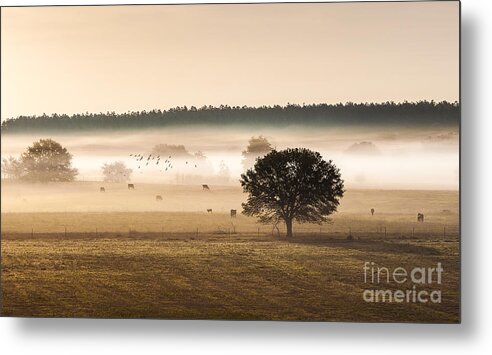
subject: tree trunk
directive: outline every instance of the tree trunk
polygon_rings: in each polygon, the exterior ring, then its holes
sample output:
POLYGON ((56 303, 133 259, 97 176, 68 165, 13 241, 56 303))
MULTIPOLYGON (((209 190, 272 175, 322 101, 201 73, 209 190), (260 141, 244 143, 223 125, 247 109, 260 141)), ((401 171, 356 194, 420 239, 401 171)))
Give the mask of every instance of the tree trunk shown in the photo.
POLYGON ((292 238, 293 233, 292 232, 292 219, 285 219, 286 228, 287 232, 286 237, 288 238, 292 238))

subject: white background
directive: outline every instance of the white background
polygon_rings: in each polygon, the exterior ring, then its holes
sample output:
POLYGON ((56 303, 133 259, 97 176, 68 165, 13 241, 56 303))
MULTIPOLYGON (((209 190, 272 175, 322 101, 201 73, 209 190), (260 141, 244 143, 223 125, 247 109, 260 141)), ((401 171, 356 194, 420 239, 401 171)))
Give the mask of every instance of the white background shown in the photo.
MULTIPOLYGON (((456 354, 471 353, 491 353, 492 347, 492 282, 492 234, 490 234, 492 169, 490 156, 492 152, 491 71, 492 16, 490 0, 462 0, 462 242, 462 325, 377 324, 266 322, 117 320, 49 319, 0 319, 0 352, 4 354, 131 354, 164 353, 235 354, 277 354, 326 353, 331 350, 337 353, 417 354, 436 353, 456 354)), ((137 3, 137 1, 60 1, 55 4, 137 3)), ((0 1, 0 5, 43 4, 54 4, 55 1, 0 1)), ((144 3, 160 3, 148 0, 144 3)))

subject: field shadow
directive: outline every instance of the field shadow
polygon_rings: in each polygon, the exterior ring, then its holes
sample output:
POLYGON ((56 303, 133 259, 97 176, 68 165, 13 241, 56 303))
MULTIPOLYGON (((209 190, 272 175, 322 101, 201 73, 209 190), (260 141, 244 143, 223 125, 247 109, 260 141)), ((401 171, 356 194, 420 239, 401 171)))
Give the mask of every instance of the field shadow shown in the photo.
POLYGON ((332 239, 325 238, 323 239, 294 239, 288 242, 292 243, 314 245, 322 247, 342 248, 360 251, 379 252, 408 253, 422 255, 442 255, 437 249, 431 247, 421 246, 405 243, 398 242, 394 239, 395 242, 376 240, 354 240, 332 239))

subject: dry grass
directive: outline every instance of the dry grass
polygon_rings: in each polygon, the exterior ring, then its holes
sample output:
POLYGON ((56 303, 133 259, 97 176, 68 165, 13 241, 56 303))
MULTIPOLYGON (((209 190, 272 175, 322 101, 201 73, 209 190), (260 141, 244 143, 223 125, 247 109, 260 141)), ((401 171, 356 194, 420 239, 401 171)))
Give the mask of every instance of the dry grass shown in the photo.
MULTIPOLYGON (((4 198, 2 192, 2 222, 2 314, 10 316, 81 317, 182 318, 362 321, 438 322, 453 323, 459 321, 459 250, 457 192, 401 191, 349 191, 332 224, 321 226, 314 225, 296 226, 297 235, 291 242, 271 235, 271 228, 257 225, 254 220, 241 215, 233 222, 226 213, 207 214, 199 211, 170 212, 162 210, 142 212, 137 205, 136 211, 97 211, 97 203, 85 212, 59 211, 20 213, 7 207, 4 198), (439 261, 443 266, 442 303, 365 303, 361 297, 365 287, 362 268, 366 261, 391 268, 435 267, 439 261), (415 221, 416 210, 426 213, 426 222, 422 224, 415 221), (375 217, 368 214, 371 206, 377 209, 375 217), (354 237, 352 241, 346 240, 349 230, 354 237), (229 229, 236 227, 237 234, 229 234, 229 229)), ((236 191, 224 188, 222 201, 240 200, 236 191)), ((206 199, 200 200, 201 190, 190 192, 194 204, 206 203, 206 199)), ((402 289, 412 288, 411 284, 397 285, 393 283, 381 288, 402 289)), ((175 194, 186 194, 179 189, 175 194)))
POLYGON ((458 322, 459 296, 459 274, 458 241, 417 240, 407 241, 393 240, 389 241, 373 240, 361 241, 296 239, 291 242, 269 237, 222 237, 205 235, 200 237, 162 238, 138 237, 107 237, 98 239, 78 238, 6 239, 2 246, 3 314, 8 316, 117 317, 146 318, 194 318, 360 321, 448 322, 458 322), (362 266, 365 261, 373 261, 388 267, 434 266, 440 261, 445 271, 443 286, 443 302, 439 304, 370 304, 362 301, 362 292, 364 288, 362 266))

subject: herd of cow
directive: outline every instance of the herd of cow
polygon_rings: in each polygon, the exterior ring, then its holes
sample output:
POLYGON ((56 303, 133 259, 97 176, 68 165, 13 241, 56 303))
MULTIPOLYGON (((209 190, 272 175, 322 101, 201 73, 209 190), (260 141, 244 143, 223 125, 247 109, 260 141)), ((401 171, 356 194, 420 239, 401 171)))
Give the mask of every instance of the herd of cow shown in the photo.
MULTIPOLYGON (((424 221, 424 214, 419 212, 417 215, 417 221, 423 223, 424 221)), ((231 208, 230 213, 231 218, 236 218, 237 212, 237 210, 231 208)), ((130 190, 134 190, 135 188, 134 184, 130 183, 128 185, 128 189, 130 190)), ((155 201, 163 201, 163 199, 161 195, 156 195, 155 199, 157 200, 155 201)), ((209 186, 207 184, 203 184, 202 187, 203 190, 210 190, 209 186)), ((375 214, 375 209, 371 208, 370 212, 372 216, 373 215, 375 214)), ((106 192, 105 187, 100 187, 100 192, 106 192)), ((213 213, 213 209, 207 209, 207 213, 213 213)))
MULTIPOLYGON (((230 217, 232 218, 236 218, 237 214, 237 210, 235 209, 231 209, 230 212, 230 217)), ((133 190, 135 189, 135 185, 132 183, 130 183, 127 185, 129 190, 133 190)), ((155 200, 158 201, 163 201, 163 197, 160 195, 156 195, 155 200)), ((202 187, 203 190, 207 190, 210 191, 210 187, 206 184, 203 184, 202 187)), ((106 191, 105 187, 100 187, 100 190, 98 190, 102 193, 105 193, 106 191)), ((207 209, 207 213, 213 213, 213 210, 211 209, 207 209)))

